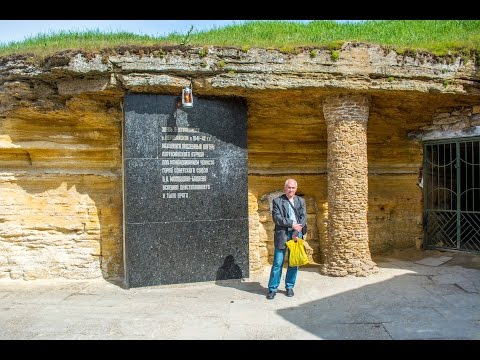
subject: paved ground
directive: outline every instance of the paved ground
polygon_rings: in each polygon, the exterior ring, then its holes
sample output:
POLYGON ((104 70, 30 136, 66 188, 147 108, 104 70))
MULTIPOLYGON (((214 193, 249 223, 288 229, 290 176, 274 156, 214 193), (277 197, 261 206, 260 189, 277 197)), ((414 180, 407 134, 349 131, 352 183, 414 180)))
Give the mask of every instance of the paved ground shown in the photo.
POLYGON ((365 278, 348 277, 338 278, 319 275, 318 266, 301 267, 293 298, 287 298, 282 288, 273 301, 265 299, 269 268, 262 273, 241 281, 212 282, 125 289, 101 279, 84 281, 51 280, 47 281, 0 280, 0 339, 326 339, 330 340, 357 339, 393 340, 408 339, 480 339, 480 255, 432 251, 398 251, 390 255, 374 258, 380 269, 379 273, 365 278))

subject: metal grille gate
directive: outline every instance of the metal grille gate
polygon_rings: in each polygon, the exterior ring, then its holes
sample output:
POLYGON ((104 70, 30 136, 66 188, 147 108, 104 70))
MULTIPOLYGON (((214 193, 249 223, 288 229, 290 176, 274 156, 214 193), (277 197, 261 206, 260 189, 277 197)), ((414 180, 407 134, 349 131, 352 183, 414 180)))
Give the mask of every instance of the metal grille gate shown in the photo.
POLYGON ((476 138, 424 142, 423 170, 424 190, 424 206, 425 212, 424 216, 425 234, 424 247, 431 249, 451 249, 472 252, 480 252, 480 138, 476 138))

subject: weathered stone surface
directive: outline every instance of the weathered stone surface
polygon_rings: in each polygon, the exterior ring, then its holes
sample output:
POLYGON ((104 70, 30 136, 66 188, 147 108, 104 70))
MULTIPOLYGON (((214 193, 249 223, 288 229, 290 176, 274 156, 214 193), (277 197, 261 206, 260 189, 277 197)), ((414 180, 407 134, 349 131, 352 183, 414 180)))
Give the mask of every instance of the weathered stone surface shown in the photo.
POLYGON ((368 212, 369 247, 372 254, 377 254, 390 251, 394 249, 410 248, 416 246, 418 240, 423 238, 422 219, 423 202, 422 190, 416 183, 419 174, 371 175, 370 173, 368 187, 369 187, 368 212))
POLYGON ((480 125, 480 115, 475 113, 475 106, 463 106, 459 107, 453 107, 449 108, 445 107, 438 109, 432 120, 432 122, 424 126, 419 130, 409 133, 409 137, 413 139, 424 140, 428 140, 452 138, 471 137, 476 136, 480 134, 480 130, 477 125, 480 125))
POLYGON ((1 276, 26 279, 59 277, 88 278, 101 276, 114 277, 122 276, 122 227, 121 154, 120 150, 121 118, 117 98, 93 99, 84 97, 72 99, 68 102, 67 110, 42 113, 30 108, 19 107, 0 123, 0 199, 0 253, 6 260, 0 267, 1 276))
MULTIPOLYGON (((66 64, 68 64, 65 68, 65 70, 72 73, 89 74, 95 74, 108 72, 112 70, 114 66, 110 62, 105 60, 101 55, 97 54, 92 57, 88 58, 80 53, 70 58, 69 56, 65 56, 65 60, 66 64)), ((54 66, 57 64, 53 64, 51 67, 55 70, 53 71, 58 71, 58 68, 62 68, 64 66, 61 66, 62 62, 60 62, 59 66, 54 66)))
POLYGON ((325 99, 323 110, 327 124, 328 144, 328 229, 325 252, 325 262, 322 268, 323 273, 335 276, 342 276, 349 274, 364 276, 377 272, 376 264, 372 261, 369 248, 367 215, 368 205, 368 178, 367 137, 366 137, 370 103, 370 97, 362 95, 347 94, 339 96, 332 96, 325 99))
MULTIPOLYGON (((27 56, 7 58, 0 62, 0 76, 7 79, 15 76, 40 77, 45 79, 65 75, 93 76, 114 72, 119 75, 140 74, 150 75, 161 74, 177 75, 183 77, 196 77, 198 91, 224 91, 230 88, 258 90, 267 89, 290 89, 297 88, 371 90, 412 91, 448 93, 480 94, 476 80, 479 79, 474 62, 470 60, 466 63, 459 57, 452 62, 429 54, 401 55, 391 51, 387 54, 381 46, 357 43, 347 43, 338 51, 339 57, 337 61, 332 60, 331 51, 323 49, 314 49, 318 56, 310 57, 310 48, 294 54, 271 50, 253 48, 246 51, 238 49, 209 47, 205 53, 204 48, 188 48, 163 51, 160 55, 155 51, 132 54, 127 53, 106 55, 65 54, 53 56, 45 62, 43 67, 33 65, 27 56), (209 78, 207 82, 198 81, 200 77, 209 78), (449 86, 444 86, 447 79, 449 86)), ((158 91, 155 86, 165 86, 161 79, 149 80, 147 75, 144 85, 151 88, 143 88, 145 92, 158 91)), ((136 86, 142 86, 137 82, 136 86)))
POLYGON ((73 95, 92 92, 97 92, 105 90, 109 86, 110 78, 101 78, 97 79, 79 79, 58 81, 57 83, 58 91, 59 95, 65 96, 66 95, 73 95))
POLYGON ((2 77, 2 82, 11 79, 9 78, 16 79, 23 77, 29 77, 36 76, 42 74, 44 70, 40 67, 28 62, 28 56, 13 56, 4 59, 0 59, 0 73, 2 77))
POLYGON ((470 122, 472 127, 479 126, 480 126, 480 114, 476 114, 472 116, 470 122))
POLYGON ((190 85, 190 81, 184 78, 163 74, 152 74, 133 73, 126 75, 118 75, 118 80, 123 84, 126 89, 137 92, 148 92, 148 89, 154 88, 158 90, 162 89, 167 92, 173 92, 174 90, 178 91, 178 89, 188 85, 190 85))

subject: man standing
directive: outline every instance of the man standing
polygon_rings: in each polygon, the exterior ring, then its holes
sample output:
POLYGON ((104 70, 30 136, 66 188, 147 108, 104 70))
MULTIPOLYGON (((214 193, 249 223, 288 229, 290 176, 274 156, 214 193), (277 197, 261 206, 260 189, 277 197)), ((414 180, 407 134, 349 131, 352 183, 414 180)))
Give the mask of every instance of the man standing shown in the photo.
MULTIPOLYGON (((286 252, 286 242, 290 239, 302 238, 302 229, 306 224, 306 209, 305 200, 295 195, 297 188, 297 181, 294 179, 286 179, 284 187, 284 194, 274 199, 272 203, 272 217, 275 224, 274 233, 274 257, 269 279, 267 299, 272 299, 276 296, 277 289, 280 284, 283 264, 286 252)), ((294 296, 293 288, 295 284, 298 270, 298 266, 292 267, 288 266, 285 280, 286 296, 290 297, 294 296)))

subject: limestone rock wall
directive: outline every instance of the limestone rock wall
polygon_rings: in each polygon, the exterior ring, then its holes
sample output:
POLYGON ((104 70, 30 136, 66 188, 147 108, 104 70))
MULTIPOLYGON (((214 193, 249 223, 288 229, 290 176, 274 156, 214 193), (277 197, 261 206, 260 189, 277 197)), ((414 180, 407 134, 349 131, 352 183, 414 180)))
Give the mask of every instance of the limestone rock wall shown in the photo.
POLYGON ((480 105, 476 105, 470 106, 461 106, 441 107, 436 110, 431 121, 427 125, 420 127, 420 129, 409 133, 409 137, 416 140, 430 140, 460 137, 469 137, 480 136, 480 105))
POLYGON ((328 49, 305 49, 289 53, 268 49, 253 49, 181 47, 118 48, 93 54, 79 51, 61 52, 37 64, 28 54, 0 58, 0 276, 25 279, 57 277, 80 278, 102 276, 108 278, 123 277, 122 180, 122 99, 127 91, 163 94, 179 94, 182 86, 193 83, 194 96, 238 96, 246 98, 248 105, 248 124, 250 263, 253 271, 268 263, 271 255, 273 225, 265 197, 282 189, 285 178, 296 177, 299 186, 298 193, 306 198, 312 261, 323 263, 326 243, 328 211, 327 196, 327 130, 322 105, 324 98, 335 94, 352 93, 371 96, 370 111, 367 127, 369 249, 374 254, 397 248, 420 246, 422 239, 422 193, 417 184, 422 161, 421 140, 437 131, 475 135, 479 125, 480 73, 475 60, 450 57, 440 58, 427 53, 403 54, 374 45, 347 43, 338 52, 339 58, 334 61, 328 49))
POLYGON ((120 98, 81 96, 67 100, 62 109, 50 110, 39 110, 31 106, 19 107, 3 118, 0 124, 0 277, 31 279, 61 277, 68 278, 123 277, 122 241, 121 139, 121 118, 120 98))
POLYGON ((423 221, 423 203, 422 190, 418 185, 418 176, 415 174, 395 175, 370 175, 369 180, 369 203, 368 214, 369 246, 372 254, 380 254, 395 249, 401 249, 413 247, 420 248, 423 238, 423 229, 422 225, 423 221))

